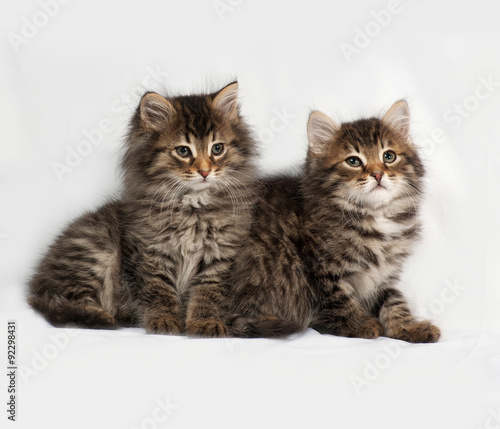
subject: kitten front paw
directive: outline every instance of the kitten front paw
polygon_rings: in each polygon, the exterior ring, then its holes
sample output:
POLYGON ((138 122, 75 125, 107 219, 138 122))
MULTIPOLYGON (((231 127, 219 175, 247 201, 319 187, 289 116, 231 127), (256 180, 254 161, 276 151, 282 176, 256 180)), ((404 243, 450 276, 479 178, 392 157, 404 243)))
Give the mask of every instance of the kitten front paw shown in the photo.
POLYGON ((381 324, 377 318, 372 317, 365 320, 357 326, 351 330, 347 336, 357 338, 375 339, 382 335, 384 330, 381 324))
POLYGON ((228 337, 228 330, 227 326, 223 323, 219 321, 212 319, 206 319, 204 320, 188 320, 186 323, 186 332, 188 336, 195 337, 221 338, 228 337))
POLYGON ((179 335, 180 335, 182 331, 180 323, 177 319, 171 316, 158 316, 160 317, 153 318, 146 323, 146 332, 149 334, 179 335))
POLYGON ((439 339, 441 334, 440 329, 428 321, 422 321, 418 322, 414 322, 410 324, 402 326, 394 332, 389 332, 388 336, 392 338, 403 340, 412 343, 430 343, 437 342, 439 339))

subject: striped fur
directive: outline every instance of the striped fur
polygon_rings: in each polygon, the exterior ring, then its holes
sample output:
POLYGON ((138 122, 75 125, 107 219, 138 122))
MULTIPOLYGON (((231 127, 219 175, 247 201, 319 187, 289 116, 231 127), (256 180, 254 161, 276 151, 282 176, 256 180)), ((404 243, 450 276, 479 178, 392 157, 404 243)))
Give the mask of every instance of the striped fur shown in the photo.
POLYGON ((124 193, 121 199, 107 203, 96 212, 86 214, 68 226, 42 260, 30 284, 29 303, 45 315, 52 324, 59 326, 70 324, 96 328, 111 328, 121 326, 143 326, 148 333, 173 334, 185 333, 195 336, 224 336, 228 333, 224 321, 227 297, 226 282, 234 258, 247 235, 254 191, 254 162, 256 147, 246 124, 240 116, 237 101, 237 83, 232 83, 215 94, 166 98, 154 93, 145 94, 132 121, 123 160, 124 193))
POLYGON ((280 337, 312 327, 323 333, 353 337, 373 338, 383 335, 412 342, 433 342, 439 339, 439 329, 426 321, 418 321, 411 313, 398 285, 403 265, 419 235, 420 225, 418 215, 424 169, 409 135, 409 115, 406 103, 402 100, 393 106, 382 119, 372 118, 338 125, 321 112, 312 112, 308 123, 309 151, 301 177, 274 179, 267 181, 267 191, 255 212, 250 239, 240 253, 233 276, 233 298, 229 320, 233 335, 280 337))

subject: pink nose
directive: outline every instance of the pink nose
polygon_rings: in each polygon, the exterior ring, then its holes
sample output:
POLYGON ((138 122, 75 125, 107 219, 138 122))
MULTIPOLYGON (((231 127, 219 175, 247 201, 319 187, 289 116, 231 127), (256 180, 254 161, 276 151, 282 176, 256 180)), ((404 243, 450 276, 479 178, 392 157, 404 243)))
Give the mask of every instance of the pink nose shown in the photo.
POLYGON ((198 171, 200 175, 204 178, 206 178, 210 173, 210 171, 207 171, 202 170, 198 171))
POLYGON ((380 184, 381 179, 384 174, 383 172, 373 172, 371 175, 376 179, 379 184, 380 184))

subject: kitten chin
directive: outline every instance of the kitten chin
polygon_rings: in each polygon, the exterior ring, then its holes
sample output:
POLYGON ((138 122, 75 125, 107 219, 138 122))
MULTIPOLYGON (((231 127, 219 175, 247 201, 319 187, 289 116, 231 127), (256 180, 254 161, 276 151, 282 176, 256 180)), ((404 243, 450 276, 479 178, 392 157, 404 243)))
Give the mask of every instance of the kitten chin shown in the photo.
POLYGON ((189 181, 188 186, 190 191, 194 193, 204 191, 210 188, 216 187, 216 179, 212 179, 208 178, 205 179, 201 178, 199 179, 194 179, 189 181))
POLYGON ((363 191, 359 196, 359 200, 363 205, 375 208, 388 205, 398 196, 398 184, 391 183, 387 181, 383 182, 379 185, 374 179, 374 183, 371 183, 364 188, 363 191))

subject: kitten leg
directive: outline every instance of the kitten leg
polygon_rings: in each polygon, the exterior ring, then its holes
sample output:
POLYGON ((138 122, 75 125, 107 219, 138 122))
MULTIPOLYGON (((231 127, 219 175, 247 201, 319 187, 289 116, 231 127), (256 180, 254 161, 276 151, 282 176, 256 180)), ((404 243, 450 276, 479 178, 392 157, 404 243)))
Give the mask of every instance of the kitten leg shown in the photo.
POLYGON ((377 319, 369 314, 362 306, 356 298, 350 285, 345 282, 332 280, 332 276, 325 276, 320 283, 325 295, 320 304, 320 308, 312 326, 320 332, 335 335, 349 337, 366 338, 370 339, 379 337, 383 332, 382 326, 377 319))
POLYGON ((415 343, 424 343, 437 342, 440 336, 440 329, 427 321, 418 321, 412 314, 402 293, 398 290, 394 288, 384 288, 378 293, 377 300, 377 309, 375 310, 385 330, 385 335, 389 337, 415 343))
POLYGON ((277 338, 284 339, 291 335, 302 331, 308 327, 297 322, 284 320, 273 316, 262 316, 253 318, 238 317, 229 323, 230 327, 231 336, 243 338, 277 338))
POLYGON ((144 295, 141 299, 141 305, 144 310, 143 323, 148 334, 157 334, 178 335, 183 332, 183 328, 180 315, 180 305, 178 295, 175 289, 164 277, 160 278, 151 276, 144 280, 145 286, 143 288, 144 295))
POLYGON ((74 301, 67 299, 62 296, 51 296, 47 295, 37 296, 32 295, 28 297, 28 303, 35 309, 43 314, 51 324, 57 327, 65 327, 73 325, 78 326, 96 329, 113 329, 118 328, 118 324, 113 316, 98 304, 92 301, 74 301))
POLYGON ((107 203, 96 212, 88 213, 71 223, 56 240, 40 263, 36 272, 30 282, 28 301, 33 308, 40 312, 56 327, 73 325, 90 328, 103 329, 113 329, 119 327, 115 316, 118 300, 114 294, 121 285, 120 276, 120 258, 117 243, 119 233, 116 220, 119 206, 115 203, 107 203))
POLYGON ((186 326, 186 331, 188 335, 198 337, 228 337, 228 329, 224 321, 225 316, 227 313, 228 304, 227 291, 225 287, 215 282, 211 282, 206 284, 193 285, 189 295, 189 300, 187 305, 186 326))

